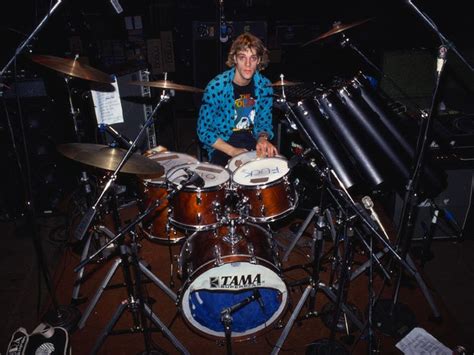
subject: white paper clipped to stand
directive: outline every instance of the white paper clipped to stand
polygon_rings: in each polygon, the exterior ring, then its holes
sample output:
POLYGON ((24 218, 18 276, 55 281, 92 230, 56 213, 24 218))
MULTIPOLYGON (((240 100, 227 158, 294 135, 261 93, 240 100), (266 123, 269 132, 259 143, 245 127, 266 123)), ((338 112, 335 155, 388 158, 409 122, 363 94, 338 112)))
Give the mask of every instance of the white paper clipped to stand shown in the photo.
POLYGON ((116 81, 111 84, 114 88, 114 90, 110 92, 91 90, 95 113, 96 115, 98 125, 104 124, 109 125, 124 122, 123 115, 122 107, 120 99, 120 95, 118 85, 116 81))
POLYGON ((452 355, 452 350, 448 348, 443 344, 422 328, 416 327, 395 345, 397 348, 407 355, 431 354, 444 355, 452 355))

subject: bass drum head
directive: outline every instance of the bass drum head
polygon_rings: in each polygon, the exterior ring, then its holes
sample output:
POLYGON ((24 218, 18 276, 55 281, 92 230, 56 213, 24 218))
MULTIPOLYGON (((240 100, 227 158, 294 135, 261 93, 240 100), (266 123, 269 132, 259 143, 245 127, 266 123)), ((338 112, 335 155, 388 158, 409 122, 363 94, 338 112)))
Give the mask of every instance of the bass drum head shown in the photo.
POLYGON ((167 151, 162 152, 148 151, 146 157, 158 163, 164 167, 164 174, 158 177, 150 176, 144 176, 143 181, 147 184, 165 184, 165 179, 166 173, 176 166, 184 165, 185 164, 198 163, 199 161, 195 158, 189 155, 177 152, 167 151))
POLYGON ((262 265, 258 265, 247 262, 233 262, 210 269, 198 276, 187 288, 183 295, 181 306, 184 317, 192 326, 204 334, 212 337, 225 338, 224 326, 221 320, 221 312, 226 308, 234 306, 252 296, 260 299, 251 301, 232 313, 232 331, 231 335, 234 340, 245 340, 268 327, 282 316, 288 300, 287 287, 281 278, 273 271, 262 265))
POLYGON ((278 157, 273 157, 271 158, 258 158, 245 164, 244 164, 235 170, 232 175, 232 181, 237 184, 243 186, 252 186, 267 185, 280 179, 289 173, 288 161, 286 159, 278 157))
MULTIPOLYGON (((188 175, 184 169, 185 168, 197 173, 204 180, 205 184, 202 189, 213 189, 221 186, 227 183, 230 179, 230 175, 228 171, 220 166, 212 164, 206 163, 197 162, 175 167, 169 171, 166 175, 166 180, 176 186, 182 183, 188 176, 188 175)), ((185 187, 184 190, 188 190, 185 187)))

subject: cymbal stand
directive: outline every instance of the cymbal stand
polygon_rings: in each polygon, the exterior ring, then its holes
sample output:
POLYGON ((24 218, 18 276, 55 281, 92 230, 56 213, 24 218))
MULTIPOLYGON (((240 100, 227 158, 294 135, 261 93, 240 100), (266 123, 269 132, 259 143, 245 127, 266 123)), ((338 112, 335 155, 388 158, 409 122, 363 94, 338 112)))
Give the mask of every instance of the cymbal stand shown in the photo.
MULTIPOLYGON (((310 282, 303 293, 279 338, 272 351, 272 354, 278 354, 284 343, 305 302, 310 296, 310 309, 314 308, 314 304, 316 296, 318 290, 320 290, 334 303, 338 302, 338 298, 331 288, 320 281, 320 266, 322 252, 324 248, 323 232, 326 226, 325 217, 321 210, 320 206, 314 209, 315 226, 312 239, 313 244, 312 249, 313 254, 312 257, 312 274, 310 278, 310 282)), ((351 321, 355 324, 357 328, 361 329, 363 328, 363 324, 346 304, 339 301, 340 307, 351 321)), ((319 314, 315 312, 311 311, 304 317, 316 316, 319 314)))
POLYGON ((126 162, 137 148, 137 145, 146 129, 153 123, 153 117, 163 102, 167 102, 169 100, 169 96, 166 92, 164 89, 159 101, 147 118, 147 119, 141 128, 135 139, 126 153, 113 172, 110 177, 96 201, 88 210, 82 219, 76 231, 75 236, 78 240, 82 240, 94 218, 95 218, 97 212, 97 208, 100 202, 111 186, 117 178, 117 174, 126 162))
MULTIPOLYGON (((100 236, 101 234, 105 236, 106 240, 112 239, 115 235, 110 229, 105 226, 101 224, 98 224, 93 226, 90 230, 88 235, 85 239, 85 242, 82 250, 80 262, 83 262, 88 256, 90 252, 91 248, 91 244, 93 240, 97 240, 100 244, 100 236)), ((84 302, 86 300, 80 297, 80 289, 81 285, 84 280, 85 265, 77 271, 77 274, 73 289, 71 303, 76 305, 84 302)), ((113 187, 114 193, 113 198, 110 199, 111 205, 113 223, 116 231, 120 230, 121 226, 121 221, 120 217, 117 212, 119 207, 117 202, 116 195, 115 187, 113 187)), ((109 245, 115 249, 116 245, 114 244, 109 245)))
MULTIPOLYGON (((133 221, 123 228, 111 239, 92 255, 75 267, 76 272, 82 268, 112 243, 117 243, 120 257, 115 260, 111 268, 106 275, 83 315, 78 325, 81 330, 84 327, 87 320, 109 282, 113 276, 119 265, 122 266, 124 281, 127 291, 127 299, 120 304, 102 332, 98 338, 91 353, 96 354, 109 334, 114 334, 135 333, 139 332, 143 333, 145 345, 147 353, 150 353, 149 332, 154 329, 146 327, 146 318, 153 322, 159 331, 183 354, 190 354, 187 350, 179 341, 159 318, 154 314, 149 306, 143 298, 141 286, 141 276, 142 272, 146 276, 159 287, 176 303, 177 298, 176 294, 171 290, 149 270, 143 261, 139 260, 138 255, 138 246, 135 233, 131 230, 156 208, 160 205, 161 201, 159 199, 133 221), (114 327, 126 309, 131 310, 133 322, 133 327, 125 330, 114 331, 114 327), (124 245, 125 234, 130 232, 132 237, 131 248, 124 245)), ((172 197, 179 190, 177 189, 168 195, 172 197)), ((182 183, 179 189, 185 186, 187 183, 182 183)), ((118 211, 114 208, 116 215, 116 219, 118 216, 118 211)))
MULTIPOLYGON (((23 139, 23 143, 25 160, 25 167, 24 172, 20 161, 18 163, 23 180, 23 184, 25 192, 24 198, 27 223, 33 242, 39 265, 39 271, 43 276, 47 290, 51 297, 52 309, 45 315, 44 320, 53 326, 60 326, 69 331, 75 327, 77 320, 80 316, 80 312, 76 308, 69 305, 59 305, 55 292, 52 287, 50 277, 44 256, 44 252, 38 231, 37 218, 31 180, 31 168, 29 160, 29 150, 27 141, 24 132, 23 118, 20 115, 20 128, 23 139)), ((7 70, 28 45, 31 41, 44 26, 62 2, 62 0, 57 0, 55 4, 51 6, 45 16, 32 32, 16 49, 13 55, 0 72, 0 84, 2 84, 3 76, 7 70)), ((16 152, 18 157, 20 155, 16 152)))

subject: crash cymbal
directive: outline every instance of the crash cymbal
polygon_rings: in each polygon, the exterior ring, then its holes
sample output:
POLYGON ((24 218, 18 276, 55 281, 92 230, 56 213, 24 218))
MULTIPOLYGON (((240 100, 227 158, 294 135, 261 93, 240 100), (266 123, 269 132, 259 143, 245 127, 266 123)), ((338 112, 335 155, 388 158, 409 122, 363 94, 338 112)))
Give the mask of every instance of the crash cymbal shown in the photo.
POLYGON ((164 80, 160 80, 162 81, 147 81, 149 82, 141 81, 132 81, 128 84, 135 85, 148 86, 157 88, 174 90, 192 92, 197 93, 201 93, 205 90, 185 85, 177 84, 174 83, 170 81, 164 80))
POLYGON ((357 26, 366 22, 372 19, 373 18, 370 18, 355 22, 354 22, 350 24, 343 24, 339 23, 335 25, 332 29, 314 39, 313 39, 306 43, 302 45, 302 47, 306 46, 310 44, 318 41, 351 28, 357 26))
POLYGON ((267 85, 270 86, 275 87, 290 86, 303 85, 303 83, 301 82, 293 82, 285 80, 283 80, 283 82, 280 80, 277 81, 273 83, 267 85))
MULTIPOLYGON (((60 153, 66 157, 84 164, 107 170, 114 171, 126 153, 126 150, 119 148, 113 148, 106 145, 83 143, 60 144, 57 148, 60 153)), ((164 170, 163 166, 153 160, 138 154, 134 152, 119 172, 141 175, 153 175, 158 177, 164 175, 164 170)))
POLYGON ((105 73, 80 62, 76 60, 45 55, 31 55, 30 58, 32 61, 49 68, 62 73, 70 76, 92 81, 103 83, 111 83, 114 81, 111 76, 105 73))

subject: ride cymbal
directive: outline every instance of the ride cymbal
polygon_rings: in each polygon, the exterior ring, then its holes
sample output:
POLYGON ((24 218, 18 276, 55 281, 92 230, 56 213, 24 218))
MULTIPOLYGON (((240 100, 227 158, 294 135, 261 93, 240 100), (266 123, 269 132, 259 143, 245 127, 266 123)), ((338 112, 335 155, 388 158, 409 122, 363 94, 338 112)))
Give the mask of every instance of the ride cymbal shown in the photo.
POLYGON ((85 64, 83 64, 76 60, 57 57, 46 55, 31 55, 30 58, 33 62, 70 76, 92 81, 103 83, 111 83, 114 81, 110 75, 96 69, 85 64))
MULTIPOLYGON (((107 170, 114 171, 126 153, 126 150, 119 148, 113 148, 106 145, 83 143, 70 143, 57 146, 57 150, 66 157, 84 164, 107 170)), ((141 175, 153 175, 157 177, 164 175, 164 167, 155 161, 138 154, 134 152, 121 169, 120 172, 141 175)))
POLYGON ((369 18, 367 19, 366 19, 348 24, 343 24, 339 23, 335 25, 332 29, 324 33, 316 38, 309 41, 302 45, 301 47, 303 47, 328 37, 346 30, 364 23, 374 18, 369 18))
POLYGON ((200 93, 204 92, 204 90, 199 88, 178 84, 165 80, 160 80, 162 81, 132 81, 128 84, 135 85, 148 86, 157 88, 173 90, 184 91, 196 93, 200 93))

